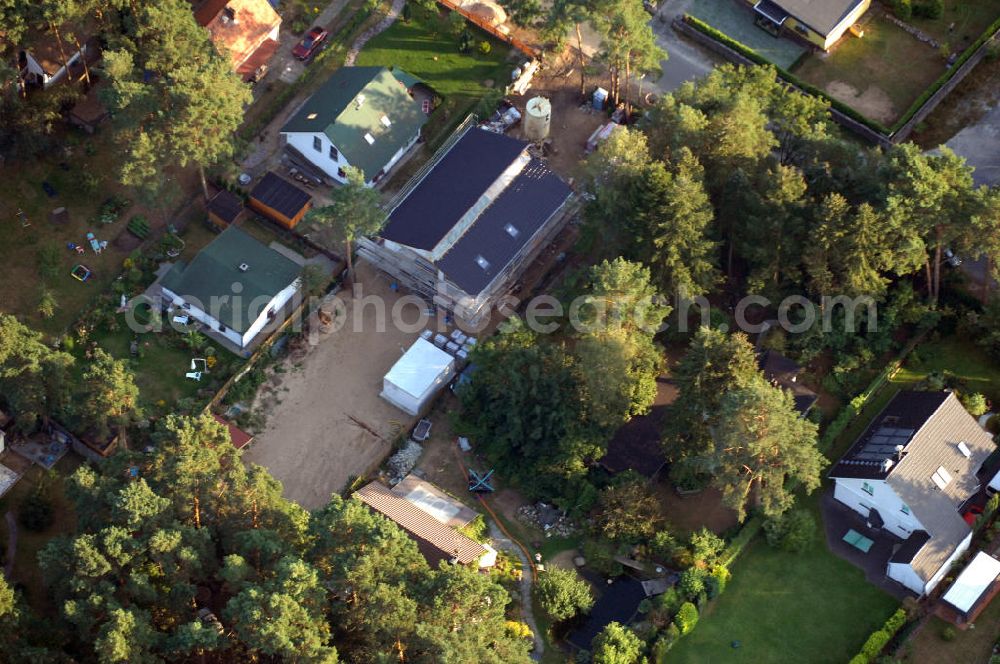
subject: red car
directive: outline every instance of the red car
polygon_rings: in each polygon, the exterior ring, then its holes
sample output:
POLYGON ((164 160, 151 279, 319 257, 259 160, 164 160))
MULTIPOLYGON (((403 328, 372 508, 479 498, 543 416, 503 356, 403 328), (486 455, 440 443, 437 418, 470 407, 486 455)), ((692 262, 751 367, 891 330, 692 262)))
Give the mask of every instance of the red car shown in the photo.
POLYGON ((295 58, 304 61, 311 59, 322 47, 325 43, 329 35, 327 31, 316 25, 310 30, 296 46, 292 49, 292 53, 295 58))

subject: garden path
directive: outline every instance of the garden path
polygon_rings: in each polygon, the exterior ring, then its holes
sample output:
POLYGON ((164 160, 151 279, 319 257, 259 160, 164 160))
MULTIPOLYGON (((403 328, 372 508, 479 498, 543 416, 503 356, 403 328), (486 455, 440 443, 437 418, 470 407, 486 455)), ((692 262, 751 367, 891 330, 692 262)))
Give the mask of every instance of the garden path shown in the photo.
POLYGON ((390 10, 385 17, 358 37, 345 57, 344 66, 353 66, 359 53, 366 43, 376 36, 390 27, 398 19, 406 0, 393 0, 390 10))

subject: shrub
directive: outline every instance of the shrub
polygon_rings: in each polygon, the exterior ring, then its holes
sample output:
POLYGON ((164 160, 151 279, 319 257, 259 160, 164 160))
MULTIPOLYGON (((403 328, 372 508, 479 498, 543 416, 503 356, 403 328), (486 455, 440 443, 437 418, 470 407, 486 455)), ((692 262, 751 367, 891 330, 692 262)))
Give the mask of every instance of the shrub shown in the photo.
POLYGON ((779 516, 767 520, 764 524, 765 535, 769 545, 791 552, 802 552, 808 550, 814 542, 816 527, 815 519, 811 513, 803 509, 793 509, 779 516))
POLYGON ((695 605, 689 602, 685 602, 680 608, 673 622, 677 627, 679 632, 682 636, 691 632, 695 627, 699 618, 698 610, 695 605))
POLYGON ((893 0, 892 7, 893 11, 899 19, 906 21, 912 17, 913 10, 912 7, 911 0, 893 0))
POLYGON ((684 599, 677 587, 671 587, 654 599, 655 608, 672 614, 676 613, 679 608, 684 601, 684 599))
POLYGON ((941 639, 947 642, 953 641, 956 637, 957 633, 954 627, 950 625, 943 627, 940 633, 941 639))
POLYGON ((665 530, 655 533, 649 544, 649 552, 652 558, 664 562, 672 560, 676 553, 678 546, 676 540, 671 533, 665 530))
POLYGON ((731 577, 731 573, 726 567, 719 565, 712 569, 709 576, 706 580, 706 590, 710 599, 718 596, 724 591, 731 577))
POLYGON ((944 8, 944 4, 943 0, 926 0, 913 6, 912 14, 916 16, 929 19, 939 19, 943 14, 944 8))
POLYGON ((615 577, 621 574, 622 570, 621 564, 614 560, 615 551, 612 544, 605 540, 588 540, 584 543, 583 550, 583 554, 590 568, 607 577, 615 577))
POLYGON ((44 491, 36 490, 23 502, 19 509, 19 520, 26 530, 34 532, 42 532, 49 528, 54 521, 54 513, 52 504, 44 491))
POLYGON ((986 399, 984 395, 980 393, 971 393, 967 394, 962 394, 960 400, 963 405, 969 413, 975 417, 979 417, 987 412, 988 408, 986 399))
POLYGON ((879 659, 880 654, 886 646, 905 624, 908 619, 906 611, 900 608, 892 614, 882 627, 871 634, 862 646, 861 651, 850 660, 850 664, 869 664, 879 659))
POLYGON ((537 599, 541 607, 553 621, 562 621, 573 617, 579 613, 589 611, 594 603, 593 595, 589 584, 578 575, 576 571, 553 567, 541 574, 536 586, 537 599))
POLYGON ((699 568, 693 567, 686 570, 682 573, 678 582, 678 588, 686 599, 692 600, 705 591, 705 580, 707 576, 706 570, 699 568))
POLYGON ((486 40, 482 40, 478 45, 478 49, 481 54, 486 55, 490 53, 492 49, 490 42, 486 40))
MULTIPOLYGON (((484 517, 481 513, 472 521, 461 528, 460 532, 476 542, 483 543, 487 542, 489 538, 488 533, 488 527, 484 517)), ((210 365, 213 364, 214 357, 209 357, 205 362, 210 365)))
POLYGON ((688 549, 693 563, 698 565, 709 566, 714 565, 718 560, 725 548, 725 541, 714 533, 704 527, 697 531, 691 534, 688 545, 688 549))
POLYGON ((36 310, 43 319, 50 319, 56 314, 57 303, 51 292, 47 289, 43 288, 41 292, 39 303, 36 310))

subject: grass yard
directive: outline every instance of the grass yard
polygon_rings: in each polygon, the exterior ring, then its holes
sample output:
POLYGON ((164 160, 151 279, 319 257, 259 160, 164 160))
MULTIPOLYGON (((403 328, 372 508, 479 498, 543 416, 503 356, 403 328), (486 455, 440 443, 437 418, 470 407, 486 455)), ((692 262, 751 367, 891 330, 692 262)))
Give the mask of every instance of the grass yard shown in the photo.
POLYGON ((941 638, 941 633, 948 624, 936 617, 931 617, 922 628, 909 639, 900 654, 902 661, 917 664, 924 662, 948 662, 952 664, 980 664, 988 661, 994 644, 1000 631, 1000 601, 994 600, 991 604, 976 620, 976 628, 957 632, 955 639, 949 642, 941 638))
POLYGON ((470 24, 468 28, 473 33, 473 48, 468 54, 460 51, 457 37, 449 31, 446 14, 431 12, 413 5, 410 21, 399 20, 388 29, 370 41, 360 53, 356 64, 360 66, 396 66, 422 79, 442 97, 443 101, 433 113, 424 129, 424 136, 432 147, 438 145, 454 126, 468 115, 491 87, 502 86, 508 79, 512 65, 507 62, 509 46, 493 38, 470 24), (490 53, 484 54, 478 50, 478 44, 484 41, 491 45, 490 53))
MULTIPOLYGON (((812 549, 799 555, 771 548, 761 537, 751 544, 734 566, 732 580, 724 593, 709 605, 695 629, 672 649, 664 661, 696 664, 739 661, 757 664, 796 662, 844 662, 858 650, 871 632, 879 627, 899 605, 894 599, 868 583, 860 569, 828 552, 822 527, 818 527, 812 549), (734 641, 739 641, 739 648, 733 648, 734 641)), ((799 501, 815 513, 817 520, 819 491, 799 501)))
POLYGON ((929 19, 914 17, 909 20, 910 24, 931 35, 942 44, 946 44, 952 52, 961 52, 973 42, 995 21, 1000 17, 1000 0, 944 0, 944 12, 939 19, 929 19))
POLYGON ((831 53, 812 54, 804 58, 792 68, 793 73, 868 117, 889 126, 904 114, 909 107, 945 70, 945 59, 939 51, 920 41, 879 14, 877 9, 872 9, 864 22, 864 37, 859 39, 847 34, 831 53))
MULTIPOLYGON (((47 490, 53 505, 54 520, 52 525, 43 532, 30 532, 18 523, 18 543, 14 567, 14 581, 23 584, 27 601, 40 616, 50 613, 49 598, 45 590, 40 569, 37 562, 37 554, 49 540, 58 535, 73 532, 76 526, 76 518, 64 493, 64 478, 73 473, 83 461, 71 451, 54 466, 55 475, 47 490)), ((32 466, 13 489, 0 498, 0 516, 11 509, 16 513, 20 505, 34 490, 44 471, 39 466, 32 466)), ((0 521, 0 542, 5 550, 8 535, 6 525, 0 521)))
POLYGON ((59 334, 87 307, 97 294, 104 292, 120 271, 125 254, 111 245, 99 256, 88 248, 82 256, 67 248, 67 243, 86 244, 85 234, 92 230, 99 239, 111 241, 126 227, 123 220, 103 227, 90 222, 105 198, 121 192, 121 188, 114 180, 116 153, 110 144, 109 132, 104 131, 91 137, 70 132, 67 137, 55 139, 71 147, 71 155, 56 150, 54 155, 22 161, 8 161, 4 168, 4 177, 0 178, 0 231, 5 239, 0 245, 0 262, 3 266, 4 279, 0 283, 0 299, 3 311, 18 315, 24 322, 51 335, 59 334), (43 285, 53 294, 57 304, 55 316, 45 320, 36 312, 43 285), (54 275, 44 277, 38 253, 48 247, 57 259, 54 275), (73 279, 69 273, 76 263, 82 263, 94 272, 86 284, 73 279), (51 210, 64 206, 69 214, 69 222, 59 226, 48 220, 51 210), (41 187, 43 182, 49 182, 57 192, 56 196, 49 198, 41 187), (31 226, 23 227, 17 216, 19 208, 25 212, 31 226))

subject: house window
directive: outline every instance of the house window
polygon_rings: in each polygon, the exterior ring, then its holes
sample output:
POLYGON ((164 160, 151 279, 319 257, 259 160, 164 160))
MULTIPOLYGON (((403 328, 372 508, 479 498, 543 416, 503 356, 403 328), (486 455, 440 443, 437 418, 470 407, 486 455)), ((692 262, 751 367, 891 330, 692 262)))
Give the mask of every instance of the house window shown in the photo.
POLYGON ((874 496, 874 487, 867 482, 863 482, 862 487, 862 491, 870 495, 874 496))
POLYGON ((331 144, 329 150, 329 158, 334 161, 339 161, 339 153, 336 147, 331 144))
POLYGON ((901 512, 904 514, 909 516, 911 512, 910 513, 910 509, 907 505, 903 504, 901 507, 901 512))
POLYGON ((346 172, 343 168, 339 168, 338 171, 338 176, 342 179, 346 178, 346 172))
POLYGON ((322 152, 322 139, 316 135, 313 140, 313 146, 314 150, 318 152, 322 152))

